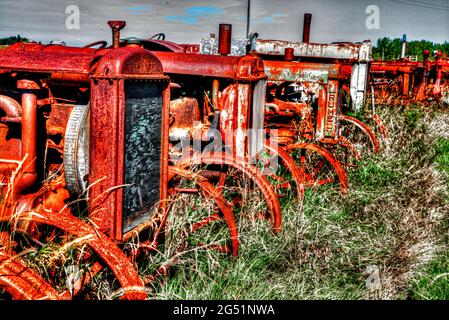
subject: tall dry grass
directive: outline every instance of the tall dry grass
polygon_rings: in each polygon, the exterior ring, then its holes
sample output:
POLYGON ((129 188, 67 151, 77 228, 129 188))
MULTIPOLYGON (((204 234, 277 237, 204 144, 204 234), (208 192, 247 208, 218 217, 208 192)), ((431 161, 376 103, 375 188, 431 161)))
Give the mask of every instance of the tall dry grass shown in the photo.
POLYGON ((171 275, 154 297, 164 299, 402 299, 413 296, 413 280, 420 276, 428 263, 448 248, 445 239, 448 205, 447 175, 437 162, 437 138, 446 138, 447 114, 435 111, 410 110, 402 112, 383 107, 380 112, 389 132, 389 139, 384 142, 382 155, 366 158, 349 172, 350 192, 345 198, 340 195, 337 188, 329 187, 314 191, 308 190, 303 205, 290 201, 283 201, 284 216, 283 232, 275 237, 263 221, 241 218, 240 255, 235 258, 227 257, 212 250, 198 249, 184 254, 175 267, 171 275), (379 281, 367 286, 366 281, 378 277, 379 281))

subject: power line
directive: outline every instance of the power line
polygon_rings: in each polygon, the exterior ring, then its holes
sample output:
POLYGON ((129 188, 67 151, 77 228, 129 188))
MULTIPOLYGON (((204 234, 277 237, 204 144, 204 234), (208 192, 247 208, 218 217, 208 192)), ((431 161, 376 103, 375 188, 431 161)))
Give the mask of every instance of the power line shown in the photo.
POLYGON ((443 5, 430 3, 426 1, 410 0, 406 0, 409 2, 423 5, 428 6, 432 6, 443 9, 448 10, 449 10, 449 6, 445 6, 443 5))
POLYGON ((421 7, 428 8, 443 10, 449 10, 449 7, 447 6, 439 5, 421 1, 411 0, 413 1, 407 0, 389 0, 391 1, 405 4, 415 6, 421 7))
POLYGON ((397 0, 389 0, 389 1, 418 7, 434 9, 440 10, 449 11, 449 7, 440 5, 432 4, 427 2, 417 1, 397 0))

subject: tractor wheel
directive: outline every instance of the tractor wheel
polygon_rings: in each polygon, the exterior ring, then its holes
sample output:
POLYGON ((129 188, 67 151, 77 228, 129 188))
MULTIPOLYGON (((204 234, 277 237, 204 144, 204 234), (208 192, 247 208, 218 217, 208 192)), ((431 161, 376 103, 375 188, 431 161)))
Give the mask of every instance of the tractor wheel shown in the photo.
POLYGON ((69 296, 64 294, 60 295, 37 273, 26 265, 19 256, 11 256, 0 250, 0 299, 27 300, 60 300, 69 298, 69 296))
POLYGON ((284 147, 277 145, 272 145, 269 141, 265 146, 263 152, 259 154, 257 166, 262 174, 265 175, 272 184, 280 197, 286 196, 286 191, 291 190, 295 190, 296 197, 301 203, 304 197, 305 179, 304 173, 300 169, 296 162, 284 147))
POLYGON ((30 266, 44 278, 56 291, 75 299, 79 293, 90 295, 91 291, 86 289, 87 286, 94 286, 91 298, 97 298, 97 290, 110 276, 118 281, 107 282, 108 286, 105 290, 106 298, 114 298, 135 300, 146 299, 147 295, 143 283, 136 270, 127 257, 117 245, 117 244, 96 228, 93 223, 84 222, 72 215, 66 206, 61 205, 60 199, 64 199, 67 195, 67 191, 63 188, 47 193, 44 197, 35 199, 42 203, 31 210, 24 210, 14 215, 12 220, 2 219, 3 231, 7 225, 12 229, 11 235, 12 251, 20 256, 30 266), (92 283, 96 275, 101 272, 106 280, 99 283, 92 283))
POLYGON ((357 118, 345 115, 340 115, 340 130, 339 134, 340 140, 340 145, 344 147, 344 158, 339 158, 340 161, 348 165, 352 166, 351 155, 358 160, 362 159, 365 155, 376 154, 380 153, 380 146, 375 134, 369 126, 357 118))
POLYGON ((286 145, 286 149, 296 161, 303 176, 305 181, 305 188, 317 188, 324 185, 331 184, 338 181, 340 188, 340 192, 343 194, 347 194, 348 190, 348 184, 345 170, 342 165, 330 151, 320 146, 309 143, 298 143, 294 144, 286 145))
POLYGON ((186 168, 207 178, 214 186, 217 192, 223 196, 233 206, 234 218, 240 220, 241 216, 255 215, 259 217, 266 217, 270 222, 275 233, 280 232, 282 218, 280 205, 277 193, 266 177, 262 175, 256 166, 250 165, 246 159, 224 152, 216 152, 208 154, 196 155, 179 161, 176 166, 186 168))
MULTIPOLYGON (((195 247, 214 248, 220 251, 231 253, 235 257, 238 253, 239 242, 238 237, 238 231, 231 205, 215 188, 207 179, 200 174, 191 172, 177 167, 169 167, 169 176, 170 212, 168 213, 170 222, 167 226, 167 219, 163 219, 163 227, 176 229, 177 220, 180 221, 188 219, 185 237, 189 239, 190 243, 195 247)), ((182 238, 179 232, 172 234, 176 238, 182 238)))

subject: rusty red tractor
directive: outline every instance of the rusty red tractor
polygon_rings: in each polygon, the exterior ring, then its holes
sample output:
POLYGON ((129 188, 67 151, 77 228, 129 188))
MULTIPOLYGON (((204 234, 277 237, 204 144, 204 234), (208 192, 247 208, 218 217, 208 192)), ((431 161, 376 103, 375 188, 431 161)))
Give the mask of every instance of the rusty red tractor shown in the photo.
POLYGON ((443 58, 443 54, 438 52, 430 59, 431 54, 429 50, 423 50, 423 61, 412 60, 405 56, 407 42, 404 34, 402 45, 401 55, 400 59, 393 61, 373 61, 370 68, 370 80, 373 90, 369 91, 367 99, 371 99, 373 104, 399 106, 407 106, 410 104, 448 103, 449 92, 448 87, 448 65, 447 58, 443 58))
MULTIPOLYGON (((110 281, 112 297, 126 299, 146 299, 147 293, 146 284, 154 279, 153 274, 141 280, 135 265, 142 254, 157 252, 169 237, 182 238, 171 226, 177 219, 171 214, 176 198, 191 194, 212 205, 185 231, 199 236, 184 242, 182 246, 193 245, 237 254, 239 241, 236 212, 245 214, 248 200, 242 195, 250 185, 265 203, 256 210, 258 215, 266 215, 277 233, 281 227, 281 215, 279 202, 275 189, 252 161, 260 151, 272 147, 264 141, 263 116, 266 80, 262 60, 255 57, 224 57, 147 51, 133 39, 120 43, 120 31, 126 24, 122 21, 109 21, 113 34, 113 46, 107 48, 104 40, 81 48, 54 45, 18 44, 0 52, 0 223, 0 275, 0 287, 4 295, 17 299, 69 299, 81 294, 85 296, 98 274, 118 281, 110 281), (225 241, 202 243, 201 231, 213 222, 219 223, 226 232, 225 241), (233 188, 237 181, 243 181, 245 189, 233 188), (90 47, 100 45, 97 50, 90 47)), ((300 173, 292 167, 299 189, 303 182, 300 173)), ((286 154, 283 158, 288 168, 294 161, 286 154)), ((155 270, 156 275, 165 272, 169 264, 155 270)))
POLYGON ((311 168, 305 175, 310 184, 317 183, 314 178, 322 174, 322 178, 318 179, 318 185, 338 180, 343 194, 347 192, 346 178, 337 159, 345 164, 349 163, 348 155, 352 155, 359 160, 364 152, 379 153, 379 143, 372 129, 359 119, 345 114, 345 97, 352 96, 350 106, 357 110, 364 106, 365 76, 369 58, 350 59, 350 54, 340 52, 345 50, 353 56, 369 55, 369 44, 358 45, 336 44, 327 45, 304 43, 298 43, 258 40, 254 51, 264 59, 265 71, 269 79, 267 102, 266 126, 278 128, 281 139, 280 144, 291 152, 299 147, 319 153, 323 157, 314 164, 313 157, 306 155, 304 150, 299 156, 301 165, 308 158, 309 165, 303 167, 311 168), (326 55, 310 55, 298 58, 294 50, 312 52, 326 52, 326 55), (360 85, 361 90, 349 89, 349 84, 353 89, 360 85), (337 146, 343 146, 342 155, 337 146))
MULTIPOLYGON (((140 41, 141 46, 151 51, 198 53, 225 56, 245 56, 248 52, 253 56, 257 55, 264 59, 265 72, 268 76, 267 101, 265 108, 265 128, 276 131, 276 139, 270 141, 278 144, 276 153, 300 155, 295 166, 304 182, 298 190, 303 190, 305 186, 316 186, 339 180, 342 193, 347 193, 347 182, 345 170, 340 162, 328 149, 335 152, 337 146, 343 146, 345 150, 336 153, 347 165, 349 154, 360 160, 362 152, 379 152, 379 143, 372 129, 358 119, 343 114, 343 108, 359 110, 364 106, 367 83, 368 67, 371 57, 371 44, 367 42, 360 44, 333 44, 329 45, 267 40, 259 40, 253 35, 250 40, 232 40, 232 25, 220 24, 218 42, 214 35, 203 39, 200 45, 177 44, 166 40, 163 36, 156 40, 152 38, 140 41)), ((377 115, 373 112, 370 116, 376 126, 382 129, 382 135, 386 136, 385 128, 377 115)), ((278 186, 289 185, 277 175, 278 186)), ((304 30, 310 30, 310 18, 308 28, 306 23, 304 30)), ((298 195, 302 198, 302 191, 298 191, 298 195)))
MULTIPOLYGON (((303 42, 297 42, 257 39, 257 35, 252 35, 249 40, 231 40, 232 25, 220 25, 218 43, 214 35, 203 39, 199 47, 199 52, 206 54, 220 54, 243 55, 248 52, 263 59, 268 81, 265 121, 266 128, 277 130, 278 143, 296 159, 308 187, 320 185, 339 180, 342 193, 347 193, 347 181, 345 171, 341 163, 352 165, 351 156, 360 160, 363 153, 369 152, 378 153, 380 148, 378 139, 374 130, 359 119, 344 114, 348 111, 360 112, 365 106, 369 65, 371 58, 371 42, 359 44, 340 43, 332 44, 317 44, 308 42, 311 16, 306 13, 303 42)), ((374 110, 368 113, 368 118, 382 137, 386 139, 386 129, 374 110)), ((184 44, 177 50, 193 50, 184 44)), ((173 43, 165 48, 174 48, 173 43)))
MULTIPOLYGON (((37 246, 44 249, 50 244, 66 254, 64 246, 79 241, 72 254, 74 259, 89 269, 89 276, 108 266, 124 290, 122 297, 134 299, 146 297, 142 281, 128 258, 115 242, 126 239, 128 231, 135 227, 127 221, 133 215, 167 197, 168 156, 169 78, 165 76, 160 61, 144 50, 116 48, 99 54, 60 52, 3 50, 0 54, 1 84, 1 150, 0 159, 2 183, 1 189, 2 253, 2 267, 12 272, 0 279, 3 288, 15 298, 66 298, 76 293, 60 289, 61 267, 56 265, 60 258, 56 256, 49 263, 54 269, 48 268, 49 278, 44 280, 37 270, 22 269, 32 258, 25 254, 37 246), (131 154, 137 152, 126 148, 131 141, 133 129, 140 126, 138 119, 146 113, 144 106, 154 110, 155 137, 154 147, 158 154, 150 154, 147 159, 157 163, 151 172, 160 178, 153 181, 153 186, 138 186, 147 188, 139 207, 134 205, 133 198, 133 187, 119 188, 132 182, 139 174, 131 174, 132 162, 131 154), (77 198, 85 199, 87 213, 77 198)), ((79 281, 90 280, 88 275, 79 281)), ((152 219, 153 213, 146 220, 152 219)))

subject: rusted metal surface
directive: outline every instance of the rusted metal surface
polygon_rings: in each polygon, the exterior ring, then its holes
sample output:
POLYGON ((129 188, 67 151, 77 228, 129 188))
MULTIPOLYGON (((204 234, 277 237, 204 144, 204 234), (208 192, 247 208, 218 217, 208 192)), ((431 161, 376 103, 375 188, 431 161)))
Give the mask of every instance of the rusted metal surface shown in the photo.
MULTIPOLYGON (((90 117, 90 161, 89 184, 94 185, 90 190, 90 198, 91 218, 100 226, 102 230, 112 235, 117 239, 121 239, 123 232, 123 216, 122 212, 123 188, 119 188, 113 192, 107 191, 124 185, 124 156, 123 151, 125 147, 124 133, 125 123, 125 82, 128 81, 126 75, 131 75, 140 80, 159 80, 163 84, 168 85, 167 80, 163 73, 161 64, 146 51, 142 49, 132 48, 120 48, 110 52, 99 62, 94 74, 98 80, 92 82, 91 86, 90 117), (94 182, 102 180, 101 185, 94 182), (110 108, 103 108, 106 104, 110 108), (105 140, 111 143, 104 144, 105 140), (144 78, 138 77, 143 74, 144 78)), ((168 121, 161 127, 168 131, 168 121)), ((163 162, 164 167, 169 165, 163 162)))
MULTIPOLYGON (((230 154, 226 154, 224 158, 255 154, 263 149, 263 137, 259 134, 263 128, 263 120, 266 79, 262 60, 256 57, 247 56, 241 57, 233 57, 161 52, 153 52, 162 62, 164 72, 170 75, 172 81, 182 88, 190 82, 198 81, 198 86, 201 82, 210 96, 203 103, 203 107, 199 102, 203 97, 194 98, 186 96, 172 101, 171 112, 173 118, 170 129, 170 136, 179 138, 196 135, 191 131, 199 131, 202 139, 207 141, 209 129, 214 129, 220 132, 220 138, 226 149, 230 154), (198 121, 198 108, 204 114, 214 118, 209 121, 198 121), (191 112, 182 109, 186 102, 193 108, 191 112), (248 138, 247 134, 249 129, 253 130, 248 138), (193 121, 197 121, 195 126, 193 121)), ((270 213, 274 220, 274 229, 280 228, 280 213, 273 190, 267 188, 267 180, 255 185, 266 195, 270 213)), ((214 150, 212 154, 207 156, 208 159, 216 159, 215 164, 232 164, 219 162, 214 150)), ((248 170, 241 166, 233 166, 239 170, 248 170)), ((242 165, 247 160, 241 158, 242 165)))
POLYGON ((263 63, 260 59, 248 56, 242 57, 213 56, 211 55, 185 54, 165 52, 152 52, 162 63, 164 72, 168 74, 176 74, 204 76, 222 78, 230 78, 238 80, 255 80, 265 78, 263 63))
MULTIPOLYGON (((405 104, 409 103, 414 100, 421 101, 425 100, 430 97, 426 94, 426 90, 428 79, 428 75, 431 68, 431 64, 427 62, 415 62, 404 59, 399 61, 373 61, 370 67, 370 71, 371 81, 374 87, 374 99, 376 104, 381 104, 388 103, 392 105, 405 104)), ((372 97, 373 93, 369 92, 372 97)))
POLYGON ((287 61, 293 61, 295 59, 294 54, 294 49, 292 48, 287 48, 285 49, 284 60, 287 61))
POLYGON ((38 51, 26 52, 7 49, 0 52, 0 69, 5 70, 9 70, 31 72, 53 72, 79 74, 88 74, 91 62, 92 62, 93 56, 88 54, 83 54, 64 52, 46 52, 38 51))
MULTIPOLYGON (((158 206, 164 218, 169 213, 167 203, 168 185, 169 139, 195 135, 194 121, 198 121, 203 141, 214 128, 222 133, 230 130, 230 153, 218 153, 208 158, 217 164, 237 169, 253 181, 265 199, 274 230, 278 232, 281 228, 281 212, 276 192, 269 182, 244 156, 248 154, 249 144, 255 154, 263 148, 264 137, 258 132, 252 142, 246 135, 247 129, 262 129, 266 79, 262 60, 256 57, 203 56, 186 52, 197 52, 197 47, 186 45, 173 46, 165 45, 164 49, 180 52, 151 52, 145 49, 150 41, 119 41, 119 31, 125 24, 121 22, 109 22, 113 32, 113 46, 107 49, 103 40, 81 48, 49 45, 27 44, 14 45, 0 54, 0 84, 14 88, 9 84, 19 80, 19 89, 23 91, 21 103, 12 96, 5 95, 1 105, 5 115, 0 122, 1 143, 9 148, 2 148, 0 169, 6 178, 2 183, 3 202, 0 221, 9 221, 12 217, 22 225, 24 231, 34 223, 50 225, 78 237, 92 237, 89 246, 113 272, 123 289, 123 298, 138 299, 146 297, 141 281, 129 261, 113 240, 128 239, 130 234, 152 226, 161 216, 154 213, 158 206), (92 225, 75 218, 65 205, 70 190, 72 197, 84 197, 88 191, 87 215, 92 225), (202 79, 197 88, 207 87, 205 95, 179 97, 170 102, 171 91, 182 87, 188 79, 202 79), (25 131, 17 132, 17 138, 5 139, 14 124, 25 131), (53 177, 39 187, 37 176, 53 177), (12 189, 7 183, 12 175, 18 182, 12 189), (39 191, 26 195, 32 185, 39 191), (156 129, 150 133, 146 133, 150 124, 156 129), (168 76, 176 80, 171 86, 168 76), (52 158, 47 155, 48 149, 52 150, 52 158), (157 195, 150 199, 147 194, 157 195)), ((198 183, 206 197, 214 199, 230 231, 231 247, 229 252, 235 255, 238 251, 238 234, 231 207, 224 199, 220 187, 214 186, 202 177, 198 183)), ((283 158, 288 167, 292 168, 293 160, 284 153, 283 158)), ((299 172, 295 171, 298 190, 302 190, 299 172)), ((197 227, 203 227, 216 216, 199 223, 197 227)), ((91 270, 93 276, 100 270, 97 266, 91 270)), ((161 229, 155 231, 154 245, 161 229)), ((187 176, 185 171, 175 174, 187 176)), ((164 225, 163 219, 155 224, 164 225)))
POLYGON ((310 41, 310 31, 312 16, 313 15, 309 13, 305 13, 304 15, 303 32, 302 42, 307 43, 311 42, 310 41))
POLYGON ((374 133, 370 127, 359 119, 350 116, 344 115, 340 115, 340 120, 346 121, 352 123, 358 127, 368 138, 370 142, 373 153, 378 154, 380 151, 380 146, 378 141, 374 133))
MULTIPOLYGON (((294 143, 297 139, 302 140, 306 139, 333 146, 339 144, 346 146, 339 134, 339 124, 343 101, 342 93, 347 91, 351 98, 351 108, 357 112, 364 108, 368 79, 368 65, 371 60, 371 43, 367 41, 361 44, 347 43, 321 44, 309 43, 311 15, 307 13, 304 20, 304 42, 297 42, 259 39, 252 41, 251 52, 259 55, 264 58, 265 71, 269 81, 267 104, 266 122, 269 127, 278 130, 280 135, 277 141, 287 144, 294 143), (314 113, 300 111, 315 108, 314 113), (291 122, 284 124, 289 117, 291 122), (280 119, 282 123, 274 123, 280 119)), ((203 53, 214 54, 212 36, 210 46, 204 46, 204 40, 200 46, 203 53)), ((373 131, 361 130, 365 133, 369 133, 368 139, 372 137, 373 131)), ((240 46, 247 46, 248 42, 240 46)))
MULTIPOLYGON (((38 44, 17 44, 0 53, 0 84, 3 94, 0 98, 0 149, 1 195, 0 220, 7 223, 13 217, 24 226, 34 223, 50 225, 78 237, 93 237, 89 245, 113 272, 122 287, 123 298, 132 299, 147 298, 142 282, 133 266, 112 239, 120 239, 133 228, 139 228, 151 219, 150 208, 166 210, 168 162, 170 90, 169 79, 165 74, 159 59, 143 48, 134 47, 90 48, 77 48, 62 46, 46 46, 38 44), (161 123, 157 130, 159 141, 152 134, 146 139, 155 146, 151 158, 144 152, 137 153, 128 151, 132 138, 132 128, 142 128, 143 121, 130 125, 134 119, 128 117, 129 109, 138 110, 135 94, 140 94, 138 90, 130 97, 130 83, 151 84, 156 97, 153 106, 160 116, 152 121, 161 123), (131 190, 135 183, 124 186, 130 178, 131 154, 139 155, 146 160, 156 158, 157 169, 152 169, 156 176, 148 175, 157 186, 157 196, 152 203, 145 203, 148 213, 134 212, 138 217, 131 224, 129 215, 124 216, 123 210, 133 201, 131 190), (86 214, 95 227, 73 217, 65 203, 69 196, 68 188, 82 202, 88 187, 89 199, 97 205, 91 206, 86 214), (73 117, 77 106, 90 106, 90 126, 86 117, 73 117), (74 180, 78 180, 79 188, 69 187, 74 180), (77 124, 68 130, 70 118, 77 124), (66 163, 67 154, 76 155, 66 163), (74 166, 70 170, 69 161, 74 166)), ((22 297, 38 298, 35 293, 22 297)), ((9 287, 17 295, 21 294, 13 287, 9 287)), ((113 24, 113 29, 119 29, 120 25, 113 24)), ((14 282, 8 282, 8 286, 15 286, 14 282)), ((98 42, 101 47, 105 46, 104 42, 98 42)), ((150 121, 147 115, 140 114, 150 121)))
POLYGON ((18 88, 23 90, 21 103, 22 107, 22 119, 21 123, 22 148, 23 170, 19 175, 15 177, 14 190, 16 193, 20 193, 33 185, 37 178, 36 164, 37 152, 37 100, 36 91, 40 89, 38 85, 34 81, 24 80, 20 80, 16 83, 18 88))
POLYGON ((38 274, 30 268, 17 256, 11 256, 0 250, 0 288, 4 290, 11 295, 12 298, 16 300, 58 300, 67 299, 67 296, 61 295, 52 287, 38 274))
POLYGON ((319 63, 310 63, 282 61, 268 60, 264 60, 265 72, 270 80, 275 81, 302 82, 313 82, 327 84, 329 78, 338 78, 341 66, 337 64, 331 65, 319 63))
MULTIPOLYGON (((304 14, 303 42, 275 40, 257 39, 257 35, 253 39, 233 40, 231 44, 231 55, 245 55, 248 47, 251 53, 260 55, 269 60, 277 60, 292 61, 299 58, 302 62, 328 62, 333 65, 337 59, 346 69, 349 68, 350 72, 341 73, 341 79, 348 83, 351 97, 351 106, 354 111, 362 111, 365 101, 365 96, 368 86, 368 76, 369 64, 372 59, 372 46, 370 41, 365 41, 362 43, 336 43, 326 44, 310 43, 310 30, 312 15, 308 13, 304 14)), ((210 38, 203 38, 200 45, 200 52, 206 54, 217 54, 216 43, 215 36, 211 35, 210 38)))
POLYGON ((108 24, 112 31, 112 40, 113 48, 119 48, 120 44, 120 30, 124 28, 126 26, 126 22, 124 21, 108 21, 108 24))
MULTIPOLYGON (((146 299, 146 294, 142 282, 135 269, 124 254, 113 241, 94 227, 74 217, 69 211, 65 203, 69 196, 67 190, 60 188, 59 189, 51 190, 44 195, 40 192, 26 197, 19 201, 17 205, 18 211, 15 213, 11 212, 9 215, 4 212, 0 220, 2 222, 13 222, 13 225, 20 225, 34 223, 38 223, 55 227, 65 232, 69 235, 73 235, 79 238, 86 239, 86 244, 106 263, 117 278, 123 289, 122 299, 146 299), (31 207, 33 211, 29 211, 31 207)), ((41 298, 50 299, 55 299, 68 298, 64 292, 57 293, 44 281, 28 267, 25 273, 21 273, 19 278, 23 277, 27 280, 33 282, 33 287, 41 292, 41 298)), ((15 266, 10 264, 6 260, 6 265, 2 262, 1 267, 8 267, 15 266)), ((16 269, 21 267, 16 262, 16 269)), ((17 277, 11 280, 13 284, 17 277)), ((15 257, 10 259, 15 262, 15 257)), ((29 295, 31 291, 27 291, 29 295)), ((35 296, 31 298, 39 298, 35 296)))
MULTIPOLYGON (((232 207, 217 189, 205 178, 199 174, 191 173, 178 167, 170 166, 168 179, 169 181, 175 176, 179 176, 193 180, 195 180, 198 184, 205 196, 213 199, 216 204, 220 209, 220 211, 224 218, 229 229, 231 241, 231 251, 233 256, 237 256, 239 248, 239 237, 237 225, 233 214, 232 207)), ((195 223, 193 229, 194 232, 208 224, 212 221, 212 216, 210 216, 201 221, 195 223)))
POLYGON ((274 148, 270 142, 269 142, 264 146, 269 152, 279 156, 280 160, 291 174, 294 181, 296 185, 296 190, 297 197, 300 201, 304 198, 304 194, 306 186, 305 173, 301 170, 296 162, 284 147, 278 145, 274 148))
MULTIPOLYGON (((268 112, 266 121, 267 125, 279 131, 280 142, 290 152, 303 149, 320 155, 324 160, 319 161, 315 164, 304 163, 300 161, 306 161, 304 156, 297 164, 305 177, 304 185, 308 187, 333 182, 338 179, 340 183, 340 189, 343 194, 347 193, 347 177, 342 165, 331 152, 315 144, 319 143, 332 149, 338 144, 349 149, 350 145, 343 143, 346 139, 340 135, 339 127, 342 114, 341 110, 343 85, 347 79, 354 78, 354 68, 344 63, 319 63, 275 60, 271 58, 264 61, 266 72, 273 88, 268 90, 272 94, 273 103, 266 104, 276 112, 268 112), (315 166, 319 168, 325 160, 331 167, 330 171, 334 172, 335 178, 318 179, 314 177, 314 169, 307 173, 305 171, 315 166), (276 124, 276 118, 282 115, 282 121, 276 124), (288 87, 292 87, 291 91, 286 91, 288 87), (301 141, 308 140, 308 144, 301 141)), ((357 124, 372 143, 374 149, 378 151, 378 143, 371 129, 357 120, 357 124)), ((366 83, 364 78, 360 83, 366 83)))
POLYGON ((373 61, 370 71, 371 81, 373 85, 374 92, 370 92, 370 97, 376 104, 403 105, 407 105, 411 103, 420 104, 438 103, 449 104, 448 73, 448 59, 440 52, 431 55, 430 50, 423 50, 423 61, 411 60, 407 57, 394 61, 373 61))
POLYGON ((219 27, 219 34, 218 53, 221 55, 228 55, 231 53, 231 49, 232 29, 232 25, 228 24, 220 24, 219 27))
MULTIPOLYGON (((34 207, 32 212, 25 209, 33 203, 25 203, 19 205, 20 211, 10 218, 17 222, 35 222, 56 227, 61 230, 82 239, 88 239, 86 242, 91 249, 96 252, 99 256, 108 266, 114 274, 124 290, 123 299, 146 299, 146 293, 143 284, 134 267, 125 255, 112 240, 92 226, 74 217, 69 211, 64 201, 69 198, 69 193, 64 189, 57 189, 48 193, 41 199, 37 198, 32 202, 41 202, 34 207)), ((7 217, 3 217, 2 221, 6 221, 7 217)))
MULTIPOLYGON (((333 154, 324 148, 317 145, 305 143, 297 143, 295 144, 290 144, 285 147, 288 151, 297 150, 302 150, 300 149, 309 150, 315 152, 322 156, 332 167, 334 169, 339 181, 340 189, 341 194, 348 194, 348 184, 346 172, 341 163, 337 160, 333 154)), ((334 181, 325 180, 327 181, 315 179, 316 172, 315 168, 311 170, 307 170, 307 168, 303 162, 303 164, 300 169, 303 170, 303 174, 308 187, 312 186, 316 186, 329 183, 334 181)), ((310 164, 314 167, 320 165, 319 163, 314 164, 310 164)))
POLYGON ((300 58, 302 62, 313 62, 317 60, 330 60, 334 63, 332 60, 339 60, 345 68, 350 68, 352 72, 341 73, 341 80, 346 79, 350 84, 350 92, 352 100, 352 109, 356 111, 362 110, 365 100, 365 94, 367 90, 369 63, 372 60, 371 55, 372 47, 370 42, 366 41, 361 44, 347 43, 323 44, 309 43, 311 15, 306 14, 304 18, 304 36, 306 40, 302 42, 297 42, 274 40, 257 40, 252 50, 260 54, 277 56, 284 55, 293 49, 294 56, 300 58))
POLYGON ((22 109, 20 104, 15 100, 7 96, 0 96, 0 110, 2 110, 5 114, 5 116, 1 118, 3 122, 20 122, 21 120, 22 109))
POLYGON ((371 47, 371 43, 367 42, 360 44, 347 43, 325 44, 276 40, 271 40, 257 39, 254 51, 263 54, 284 56, 286 48, 294 48, 294 55, 298 57, 335 59, 363 61, 370 61, 371 47))
POLYGON ((258 171, 256 167, 249 165, 247 160, 244 158, 235 154, 234 155, 226 152, 215 152, 204 156, 198 155, 182 159, 176 164, 177 167, 186 168, 195 164, 211 164, 226 165, 234 168, 238 170, 255 183, 257 187, 262 193, 269 210, 270 218, 274 231, 277 233, 282 230, 282 215, 278 197, 273 187, 268 180, 266 176, 264 176, 258 171))
MULTIPOLYGON (((178 45, 160 40, 142 40, 131 38, 121 42, 119 32, 125 22, 112 21, 113 45, 109 49, 103 40, 81 48, 29 44, 16 45, 0 54, 0 84, 15 89, 11 84, 18 80, 16 87, 22 91, 20 104, 13 95, 0 99, 0 108, 5 114, 0 123, 0 136, 9 150, 0 153, 0 170, 8 178, 14 176, 16 180, 14 188, 2 184, 5 205, 0 213, 1 221, 8 221, 13 217, 26 227, 28 223, 39 223, 53 226, 78 237, 90 237, 89 246, 112 271, 123 289, 123 298, 141 299, 146 297, 143 285, 130 261, 114 242, 128 239, 130 234, 157 225, 153 240, 143 246, 154 249, 169 213, 168 198, 168 183, 175 175, 195 180, 204 195, 214 200, 230 232, 231 248, 218 248, 236 255, 239 247, 238 231, 231 207, 223 193, 228 168, 235 169, 251 180, 263 196, 274 231, 280 232, 282 219, 278 195, 268 179, 253 165, 264 148, 277 156, 292 175, 298 197, 303 198, 304 188, 324 184, 335 178, 339 180, 342 193, 347 192, 347 180, 341 165, 328 150, 303 140, 313 140, 325 144, 338 143, 339 100, 340 80, 347 78, 355 70, 342 63, 298 63, 295 45, 287 49, 285 61, 264 61, 256 56, 225 56, 232 53, 230 26, 222 26, 219 49, 222 56, 198 54, 196 45, 178 45), (188 157, 177 163, 172 159, 174 143, 184 140, 195 143, 199 131, 199 143, 210 142, 216 132, 220 132, 221 148, 198 159, 203 150, 188 151, 188 157), (292 140, 284 147, 265 146, 264 121, 278 116, 296 119, 287 125, 274 124, 292 140), (330 164, 335 174, 329 178, 316 178, 322 164, 317 164, 311 172, 302 155, 297 160, 289 153, 293 150, 314 151, 330 164), (89 224, 74 217, 64 203, 70 196, 83 197, 87 191, 89 224), (204 175, 191 173, 185 169, 198 164, 212 164, 219 168, 204 175), (38 192, 25 195, 31 186, 38 188, 38 176, 57 178, 41 185, 38 192), (20 134, 6 143, 6 135, 15 124, 21 126, 20 134), (290 89, 302 91, 299 98, 289 99, 290 89), (48 147, 57 155, 52 158, 47 156, 48 147), (211 177, 218 177, 218 185, 213 185, 211 177), (311 113, 316 102, 318 109, 317 115, 311 113), (271 111, 265 113, 265 107, 272 105, 271 111), (162 51, 146 50, 157 47, 162 51), (269 94, 272 101, 265 103, 269 94), (298 123, 305 126, 298 130, 298 123), (169 169, 169 163, 177 166, 169 169)), ((194 229, 202 228, 221 217, 215 213, 194 224, 194 229)), ((353 53, 359 49, 359 62, 362 47, 345 48, 353 53)), ((169 192, 193 192, 183 188, 169 192)), ((323 52, 331 57, 333 48, 323 52)), ((92 276, 102 268, 92 268, 92 276)), ((347 60, 355 59, 346 52, 347 60)))

